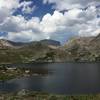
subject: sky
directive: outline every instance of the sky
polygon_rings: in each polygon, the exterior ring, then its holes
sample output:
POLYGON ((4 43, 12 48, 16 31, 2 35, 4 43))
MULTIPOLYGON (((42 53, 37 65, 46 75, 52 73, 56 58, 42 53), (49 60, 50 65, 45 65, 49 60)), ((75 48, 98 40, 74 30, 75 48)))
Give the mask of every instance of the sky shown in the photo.
POLYGON ((92 36, 97 36, 100 32, 100 0, 0 0, 0 39, 6 39, 17 42, 23 42, 38 41, 44 39, 51 39, 59 41, 62 43, 66 42, 69 38, 76 36, 86 36, 84 37, 92 36))

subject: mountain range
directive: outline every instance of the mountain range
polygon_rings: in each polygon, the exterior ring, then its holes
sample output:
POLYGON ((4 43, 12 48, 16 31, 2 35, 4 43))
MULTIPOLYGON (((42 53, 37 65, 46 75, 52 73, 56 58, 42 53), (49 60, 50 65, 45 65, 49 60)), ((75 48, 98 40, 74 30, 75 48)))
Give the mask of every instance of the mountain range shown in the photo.
POLYGON ((71 39, 63 45, 58 41, 52 40, 48 39, 50 40, 45 39, 45 40, 29 42, 28 43, 16 42, 11 41, 3 39, 0 40, 0 63, 18 63, 35 62, 99 62, 100 60, 100 33, 98 36, 94 37, 75 37, 71 39))

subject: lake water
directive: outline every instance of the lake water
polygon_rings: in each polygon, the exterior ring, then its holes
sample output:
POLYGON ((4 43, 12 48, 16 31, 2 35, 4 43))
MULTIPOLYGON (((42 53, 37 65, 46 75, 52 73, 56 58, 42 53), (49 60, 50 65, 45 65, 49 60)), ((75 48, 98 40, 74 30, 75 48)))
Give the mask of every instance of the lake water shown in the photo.
POLYGON ((14 67, 25 67, 32 68, 32 70, 36 69, 45 69, 49 71, 50 73, 48 75, 40 76, 34 76, 18 78, 3 82, 0 82, 0 92, 6 91, 10 92, 17 91, 24 89, 26 89, 36 91, 41 91, 50 93, 63 94, 79 94, 100 93, 100 63, 43 63, 39 64, 16 64, 11 66, 14 67))

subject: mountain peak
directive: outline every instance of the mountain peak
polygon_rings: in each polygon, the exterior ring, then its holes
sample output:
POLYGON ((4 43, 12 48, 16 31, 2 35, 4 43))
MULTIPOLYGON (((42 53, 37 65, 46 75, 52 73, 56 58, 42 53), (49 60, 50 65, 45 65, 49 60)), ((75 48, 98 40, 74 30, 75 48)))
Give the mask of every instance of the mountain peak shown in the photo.
POLYGON ((39 41, 43 44, 47 45, 60 46, 61 45, 59 41, 54 40, 50 39, 46 39, 39 41))

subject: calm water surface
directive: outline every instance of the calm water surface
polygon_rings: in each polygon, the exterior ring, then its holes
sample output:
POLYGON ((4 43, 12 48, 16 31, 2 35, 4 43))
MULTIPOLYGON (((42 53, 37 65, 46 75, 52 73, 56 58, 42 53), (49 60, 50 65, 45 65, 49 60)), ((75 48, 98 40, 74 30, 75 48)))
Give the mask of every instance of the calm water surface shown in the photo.
POLYGON ((33 70, 37 68, 38 69, 47 69, 49 72, 53 72, 47 75, 43 76, 38 76, 24 77, 17 79, 15 79, 3 82, 0 82, 0 92, 6 91, 9 92, 18 91, 24 89, 26 89, 36 91, 41 91, 50 93, 65 94, 79 94, 96 93, 100 93, 100 63, 43 63, 39 64, 20 64, 12 65, 12 67, 27 67, 32 69, 33 70))

